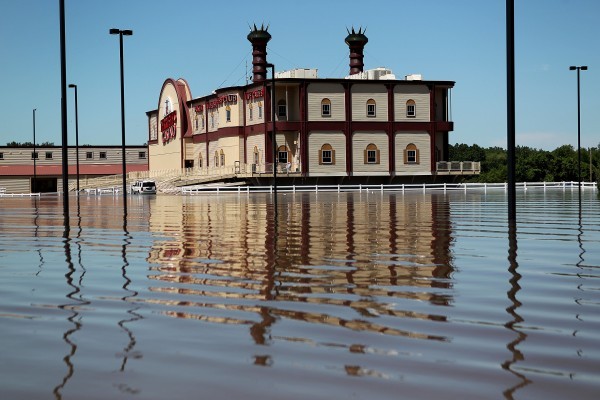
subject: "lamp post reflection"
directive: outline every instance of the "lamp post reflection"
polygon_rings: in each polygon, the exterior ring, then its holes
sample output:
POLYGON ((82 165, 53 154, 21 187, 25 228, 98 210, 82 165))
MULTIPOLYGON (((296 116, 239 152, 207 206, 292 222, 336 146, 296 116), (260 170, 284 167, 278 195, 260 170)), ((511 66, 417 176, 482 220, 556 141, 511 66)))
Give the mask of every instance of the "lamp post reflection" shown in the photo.
POLYGON ((503 392, 505 399, 513 399, 515 392, 531 383, 531 381, 522 373, 516 372, 512 365, 524 359, 523 353, 516 347, 526 340, 527 334, 515 326, 519 324, 525 320, 516 312, 522 304, 517 298, 517 294, 521 288, 519 282, 522 276, 517 271, 518 267, 517 256, 518 245, 517 244, 517 230, 515 221, 509 221, 509 232, 508 230, 509 246, 508 254, 509 268, 508 270, 511 275, 509 282, 510 286, 507 296, 512 304, 506 310, 512 319, 503 325, 508 329, 517 335, 515 339, 506 345, 512 356, 511 359, 506 361, 502 364, 502 368, 509 371, 519 379, 518 383, 503 392))

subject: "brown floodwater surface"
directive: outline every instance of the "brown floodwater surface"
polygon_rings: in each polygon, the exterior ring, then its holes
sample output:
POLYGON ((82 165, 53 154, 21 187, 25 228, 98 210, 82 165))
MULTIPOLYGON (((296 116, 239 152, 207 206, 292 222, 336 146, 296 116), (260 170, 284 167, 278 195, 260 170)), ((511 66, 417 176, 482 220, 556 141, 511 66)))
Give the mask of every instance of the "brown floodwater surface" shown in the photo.
POLYGON ((121 198, 103 195, 70 197, 70 217, 65 225, 61 197, 0 198, 0 399, 480 399, 596 399, 600 397, 600 201, 594 191, 584 191, 581 211, 576 192, 557 190, 518 192, 517 225, 509 228, 505 192, 415 193, 374 192, 340 193, 280 193, 275 207, 270 194, 204 194, 196 196, 131 196, 125 217, 121 198))

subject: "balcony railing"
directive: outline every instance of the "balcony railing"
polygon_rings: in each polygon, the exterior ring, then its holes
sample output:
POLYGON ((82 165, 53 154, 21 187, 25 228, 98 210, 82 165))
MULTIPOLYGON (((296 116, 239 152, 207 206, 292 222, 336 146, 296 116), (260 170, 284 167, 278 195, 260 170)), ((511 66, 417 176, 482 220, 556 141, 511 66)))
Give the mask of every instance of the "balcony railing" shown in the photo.
POLYGON ((480 162, 466 161, 440 161, 436 163, 436 173, 440 175, 475 175, 480 173, 480 162))

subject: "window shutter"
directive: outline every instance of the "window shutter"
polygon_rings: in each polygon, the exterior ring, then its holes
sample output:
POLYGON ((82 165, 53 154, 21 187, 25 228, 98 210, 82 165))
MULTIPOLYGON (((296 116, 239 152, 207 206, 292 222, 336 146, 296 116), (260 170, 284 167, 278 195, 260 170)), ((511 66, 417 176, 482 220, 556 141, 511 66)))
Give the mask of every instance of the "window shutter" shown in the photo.
POLYGON ((364 150, 363 154, 364 156, 364 164, 367 164, 368 162, 368 150, 364 150))
POLYGON ((408 164, 408 150, 406 149, 404 149, 404 164, 408 164))
POLYGON ((320 150, 319 153, 319 165, 322 165, 323 163, 323 150, 320 150))
POLYGON ((380 150, 378 150, 380 149, 376 150, 376 164, 380 164, 380 150))
POLYGON ((418 165, 420 161, 419 160, 419 150, 417 149, 415 150, 416 154, 416 162, 418 165))
POLYGON ((335 165, 335 150, 332 149, 331 151, 332 153, 332 164, 335 165))

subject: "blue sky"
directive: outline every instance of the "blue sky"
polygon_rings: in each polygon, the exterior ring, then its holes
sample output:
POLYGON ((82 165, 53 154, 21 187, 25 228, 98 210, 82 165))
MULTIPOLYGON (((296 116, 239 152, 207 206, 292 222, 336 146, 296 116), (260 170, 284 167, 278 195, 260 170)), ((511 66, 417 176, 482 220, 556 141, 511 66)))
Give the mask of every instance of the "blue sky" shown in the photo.
MULTIPOLYGON (((121 139, 119 61, 119 39, 108 34, 109 28, 132 29, 134 35, 124 38, 126 127, 128 145, 144 144, 147 139, 147 111, 156 108, 160 89, 166 78, 185 78, 190 85, 193 97, 205 96, 216 88, 245 84, 246 66, 251 69, 251 47, 246 38, 250 24, 268 24, 272 38, 268 46, 268 59, 279 70, 298 68, 317 68, 320 77, 342 78, 348 73, 348 47, 344 42, 347 27, 366 27, 365 69, 387 66, 400 78, 412 73, 422 74, 425 80, 448 80, 457 82, 452 94, 452 117, 456 128, 450 135, 450 142, 506 147, 506 29, 504 0, 332 1, 305 0, 298 2, 258 2, 231 0, 227 2, 180 0, 66 0, 66 35, 67 81, 78 85, 79 144, 120 145, 121 139)), ((583 147, 600 145, 600 128, 593 115, 600 110, 600 23, 600 0, 517 0, 515 6, 516 144, 551 150, 563 144, 577 145, 577 79, 569 65, 587 65, 590 70, 581 72, 581 143, 583 147)), ((0 143, 32 141, 33 124, 32 111, 36 107, 36 142, 61 143, 59 0, 0 0, 0 49, 2 56, 0 110, 0 143)), ((68 115, 69 145, 75 145, 74 89, 68 89, 68 115)))

